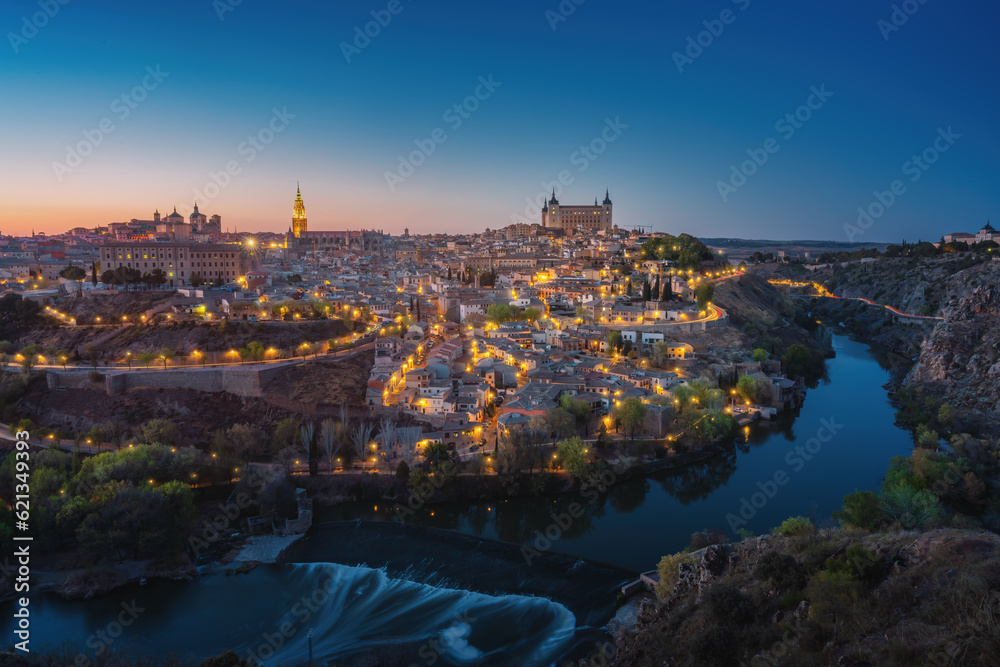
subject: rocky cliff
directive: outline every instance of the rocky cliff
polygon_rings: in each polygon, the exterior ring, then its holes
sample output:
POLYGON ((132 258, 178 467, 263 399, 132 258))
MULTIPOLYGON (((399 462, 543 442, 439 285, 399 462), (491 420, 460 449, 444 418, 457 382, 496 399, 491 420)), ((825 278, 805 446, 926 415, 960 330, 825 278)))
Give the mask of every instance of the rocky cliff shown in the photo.
POLYGON ((973 418, 986 423, 995 423, 1000 415, 1000 261, 991 263, 957 274, 948 281, 948 298, 942 310, 945 319, 934 327, 923 342, 917 361, 904 380, 905 386, 922 386, 940 395, 973 418))
POLYGON ((976 259, 966 254, 929 259, 884 258, 868 263, 856 263, 810 273, 799 267, 768 268, 761 273, 771 278, 819 282, 836 296, 865 298, 895 307, 904 312, 942 317, 940 321, 905 320, 895 317, 886 309, 851 300, 817 299, 813 301, 813 313, 824 320, 841 324, 855 335, 902 355, 895 364, 898 380, 903 386, 925 389, 947 401, 965 421, 973 421, 986 430, 996 430, 1000 411, 1000 261, 976 259))

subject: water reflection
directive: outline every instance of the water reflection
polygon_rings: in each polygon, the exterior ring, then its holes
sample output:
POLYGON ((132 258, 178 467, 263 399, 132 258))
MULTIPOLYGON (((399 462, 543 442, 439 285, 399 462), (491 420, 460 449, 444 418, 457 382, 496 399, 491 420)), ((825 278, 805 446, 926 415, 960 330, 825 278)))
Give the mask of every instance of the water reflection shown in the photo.
MULTIPOLYGON (((738 433, 735 441, 710 458, 678 469, 661 471, 644 478, 620 480, 596 498, 576 492, 555 497, 525 497, 482 503, 461 503, 424 508, 406 521, 519 544, 530 544, 575 502, 584 506, 584 514, 567 526, 553 545, 552 550, 638 570, 649 569, 664 554, 684 548, 693 532, 713 528, 728 529, 727 514, 739 511, 742 500, 759 490, 757 484, 773 478, 776 471, 787 471, 791 480, 767 506, 758 509, 745 528, 764 533, 792 514, 813 515, 817 522, 828 522, 846 494, 856 490, 877 488, 892 456, 909 454, 913 445, 909 434, 895 426, 894 410, 882 385, 888 381, 891 364, 883 362, 886 356, 843 336, 833 337, 838 357, 828 360, 828 381, 819 381, 799 409, 786 412, 773 421, 761 421, 738 433), (797 469, 786 461, 794 446, 812 438, 825 418, 845 425, 812 461, 797 469)), ((375 513, 371 504, 359 503, 332 508, 318 508, 319 520, 339 520, 359 518, 396 521, 391 507, 375 513)))

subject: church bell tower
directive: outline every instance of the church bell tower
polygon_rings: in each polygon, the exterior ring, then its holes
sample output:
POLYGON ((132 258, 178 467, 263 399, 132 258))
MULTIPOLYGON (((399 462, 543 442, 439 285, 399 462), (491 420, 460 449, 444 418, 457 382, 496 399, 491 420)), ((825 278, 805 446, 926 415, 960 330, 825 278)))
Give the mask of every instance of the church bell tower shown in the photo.
POLYGON ((307 232, 307 218, 303 200, 302 200, 300 188, 297 187, 297 194, 294 205, 292 224, 292 230, 295 237, 300 238, 303 232, 307 232))

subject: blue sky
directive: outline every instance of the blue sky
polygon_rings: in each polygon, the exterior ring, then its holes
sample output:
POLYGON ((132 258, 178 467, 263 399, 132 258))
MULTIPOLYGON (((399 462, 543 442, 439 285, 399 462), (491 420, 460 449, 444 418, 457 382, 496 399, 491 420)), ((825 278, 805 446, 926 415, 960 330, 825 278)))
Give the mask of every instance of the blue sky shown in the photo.
POLYGON ((188 0, 151 4, 112 0, 41 0, 53 14, 34 32, 23 23, 42 11, 38 1, 9 0, 0 7, 0 113, 0 146, 0 232, 57 231, 189 208, 200 192, 203 212, 220 214, 231 229, 284 231, 289 225, 296 181, 301 183, 312 229, 377 228, 393 233, 482 231, 526 217, 526 206, 563 172, 562 203, 587 203, 610 187, 617 224, 707 236, 847 240, 845 229, 897 179, 906 189, 856 241, 936 239, 944 232, 975 229, 999 211, 1000 147, 997 124, 1000 7, 965 0, 894 3, 914 11, 890 31, 893 3, 874 0, 825 3, 750 0, 651 4, 626 0, 431 2, 412 0, 331 3, 188 0), (775 123, 809 102, 812 87, 831 93, 790 136, 775 123), (914 183, 903 165, 927 148, 936 159, 914 183), (768 156, 744 182, 731 175, 750 155, 768 156), (391 18, 366 45, 354 38, 374 17, 391 18), (686 53, 689 38, 706 45, 679 69, 674 53, 686 53), (956 137, 942 153, 932 149, 940 128, 956 137))

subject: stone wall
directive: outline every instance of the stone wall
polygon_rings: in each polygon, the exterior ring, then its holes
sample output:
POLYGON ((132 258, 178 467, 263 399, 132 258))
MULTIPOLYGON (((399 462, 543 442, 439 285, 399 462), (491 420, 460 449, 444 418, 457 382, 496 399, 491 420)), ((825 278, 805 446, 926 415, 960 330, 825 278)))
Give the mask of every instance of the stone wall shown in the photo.
MULTIPOLYGON (((177 369, 164 370, 100 371, 104 378, 104 387, 109 395, 121 394, 133 388, 181 388, 211 393, 226 392, 245 397, 261 397, 263 388, 269 380, 296 361, 288 364, 273 364, 257 366, 177 369)), ((90 381, 89 372, 73 371, 50 371, 47 375, 47 382, 50 389, 77 389, 97 386, 90 381)))

